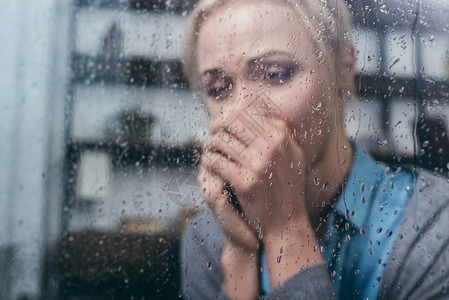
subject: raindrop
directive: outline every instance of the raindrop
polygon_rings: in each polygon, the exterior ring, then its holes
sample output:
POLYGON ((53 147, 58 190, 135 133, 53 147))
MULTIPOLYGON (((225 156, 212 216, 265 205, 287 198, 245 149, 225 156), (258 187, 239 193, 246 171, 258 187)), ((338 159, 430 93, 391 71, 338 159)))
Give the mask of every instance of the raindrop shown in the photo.
POLYGON ((318 50, 315 54, 316 54, 317 60, 320 65, 324 60, 324 56, 323 52, 318 50))
POLYGON ((387 238, 388 237, 391 237, 392 235, 392 231, 391 230, 387 230, 385 234, 387 238))
POLYGON ((376 231, 377 233, 381 233, 382 231, 382 227, 379 227, 376 231))
POLYGON ((319 177, 315 177, 313 180, 313 181, 315 185, 319 185, 320 184, 320 180, 319 177))
POLYGON ((336 275, 336 271, 334 270, 333 272, 332 270, 331 277, 335 277, 336 275))
POLYGON ((361 228, 360 233, 363 235, 367 234, 366 233, 366 227, 362 227, 364 228, 361 228))
POLYGON ((283 251, 283 247, 280 248, 280 252, 282 255, 283 251))
POLYGON ((380 8, 380 10, 382 13, 389 14, 390 10, 390 9, 387 8, 385 4, 383 4, 380 8))
POLYGON ((322 186, 322 190, 325 190, 327 188, 328 184, 327 182, 324 182, 322 186))
POLYGON ((359 275, 360 274, 360 270, 358 269, 357 270, 356 269, 354 273, 356 274, 354 275, 359 275))
POLYGON ((212 265, 211 262, 208 261, 206 264, 206 266, 210 271, 212 269, 212 265))
POLYGON ((315 104, 312 104, 312 109, 316 111, 320 110, 322 106, 322 102, 318 102, 315 106, 315 104))
POLYGON ((386 175, 390 175, 391 171, 391 168, 390 167, 386 167, 385 172, 386 175))
POLYGON ((278 256, 277 259, 277 263, 280 263, 282 258, 282 256, 278 256))
POLYGON ((346 235, 348 236, 346 237, 348 242, 352 241, 351 240, 351 239, 350 235, 346 235))
POLYGON ((386 139, 382 141, 378 141, 379 147, 383 147, 388 144, 388 142, 386 139))

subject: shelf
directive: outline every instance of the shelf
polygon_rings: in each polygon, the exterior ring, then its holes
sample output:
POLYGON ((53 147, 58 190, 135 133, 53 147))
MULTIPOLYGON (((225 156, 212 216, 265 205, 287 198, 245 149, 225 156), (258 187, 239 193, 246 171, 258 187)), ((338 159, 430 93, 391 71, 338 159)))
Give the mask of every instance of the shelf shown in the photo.
POLYGON ((137 164, 144 165, 156 164, 161 167, 178 167, 182 166, 189 167, 195 167, 198 163, 201 152, 201 146, 193 143, 192 144, 171 146, 159 146, 150 144, 127 142, 118 143, 111 141, 72 141, 67 144, 67 156, 73 160, 78 160, 81 151, 100 151, 105 152, 111 155, 113 166, 128 166, 137 164))
POLYGON ((75 6, 80 7, 94 7, 112 9, 129 9, 141 11, 171 12, 181 14, 190 11, 193 7, 197 0, 74 0, 75 6))
POLYGON ((135 58, 109 58, 105 56, 91 56, 75 54, 72 59, 71 66, 73 74, 73 79, 76 83, 88 85, 95 84, 123 84, 144 87, 161 86, 168 88, 187 89, 189 85, 183 75, 183 66, 181 60, 175 60, 157 61, 145 58, 133 57, 135 58))
MULTIPOLYGON (((81 84, 89 85, 94 84, 124 84, 133 86, 158 87, 162 86, 168 88, 188 90, 188 83, 184 75, 182 62, 179 60, 173 60, 157 61, 150 59, 141 57, 127 58, 122 59, 116 58, 109 58, 102 56, 92 56, 77 54, 73 56, 72 67, 75 82, 81 84)), ((360 74, 355 76, 356 90, 360 96, 377 96, 382 99, 386 97, 409 97, 413 98, 416 94, 417 98, 425 98, 442 100, 449 99, 449 81, 435 80, 428 78, 419 81, 414 78, 397 77, 390 75, 360 74)))

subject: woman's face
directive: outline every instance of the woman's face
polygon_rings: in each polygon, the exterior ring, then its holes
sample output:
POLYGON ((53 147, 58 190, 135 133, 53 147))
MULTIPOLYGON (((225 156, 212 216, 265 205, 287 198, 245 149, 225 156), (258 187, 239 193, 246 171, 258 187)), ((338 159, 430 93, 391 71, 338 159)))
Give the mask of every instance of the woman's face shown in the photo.
POLYGON ((245 125, 251 130, 252 126, 264 126, 259 114, 265 114, 268 107, 272 116, 286 120, 297 142, 303 149, 306 157, 310 162, 319 160, 331 136, 336 134, 335 123, 340 121, 340 117, 336 115, 338 98, 334 68, 319 50, 297 12, 283 3, 251 1, 239 1, 235 3, 228 3, 207 16, 200 27, 197 45, 198 55, 198 68, 212 120, 210 131, 212 135, 222 128, 245 125))

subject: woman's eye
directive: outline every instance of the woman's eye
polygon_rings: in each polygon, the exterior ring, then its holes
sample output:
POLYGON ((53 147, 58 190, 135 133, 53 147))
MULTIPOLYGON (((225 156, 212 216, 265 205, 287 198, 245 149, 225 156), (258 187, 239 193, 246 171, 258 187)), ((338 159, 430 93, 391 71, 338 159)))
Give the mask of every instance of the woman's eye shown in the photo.
POLYGON ((204 74, 202 80, 205 91, 208 96, 216 98, 216 100, 220 100, 226 97, 231 92, 232 88, 232 79, 228 76, 220 72, 209 72, 204 74))
POLYGON ((263 75, 263 80, 264 80, 271 84, 281 84, 285 82, 287 80, 291 79, 293 75, 293 69, 289 67, 283 66, 269 66, 265 68, 263 75))

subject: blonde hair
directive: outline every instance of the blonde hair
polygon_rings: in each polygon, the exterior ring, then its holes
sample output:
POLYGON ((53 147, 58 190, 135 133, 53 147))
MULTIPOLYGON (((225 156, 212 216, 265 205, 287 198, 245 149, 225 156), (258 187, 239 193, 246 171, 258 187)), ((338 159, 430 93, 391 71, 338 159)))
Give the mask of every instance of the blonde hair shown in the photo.
MULTIPOLYGON (((343 51, 349 51, 351 43, 351 20, 349 11, 343 0, 281 0, 286 4, 295 9, 309 31, 318 48, 316 54, 324 57, 322 58, 333 58, 335 68, 339 68, 341 61, 338 56, 345 53, 343 51)), ((197 66, 197 38, 203 21, 206 20, 207 16, 225 4, 234 0, 202 0, 196 6, 191 14, 190 21, 186 38, 186 47, 184 53, 184 70, 187 78, 192 87, 196 90, 198 73, 197 66)), ((352 81, 350 89, 352 92, 352 81)))

